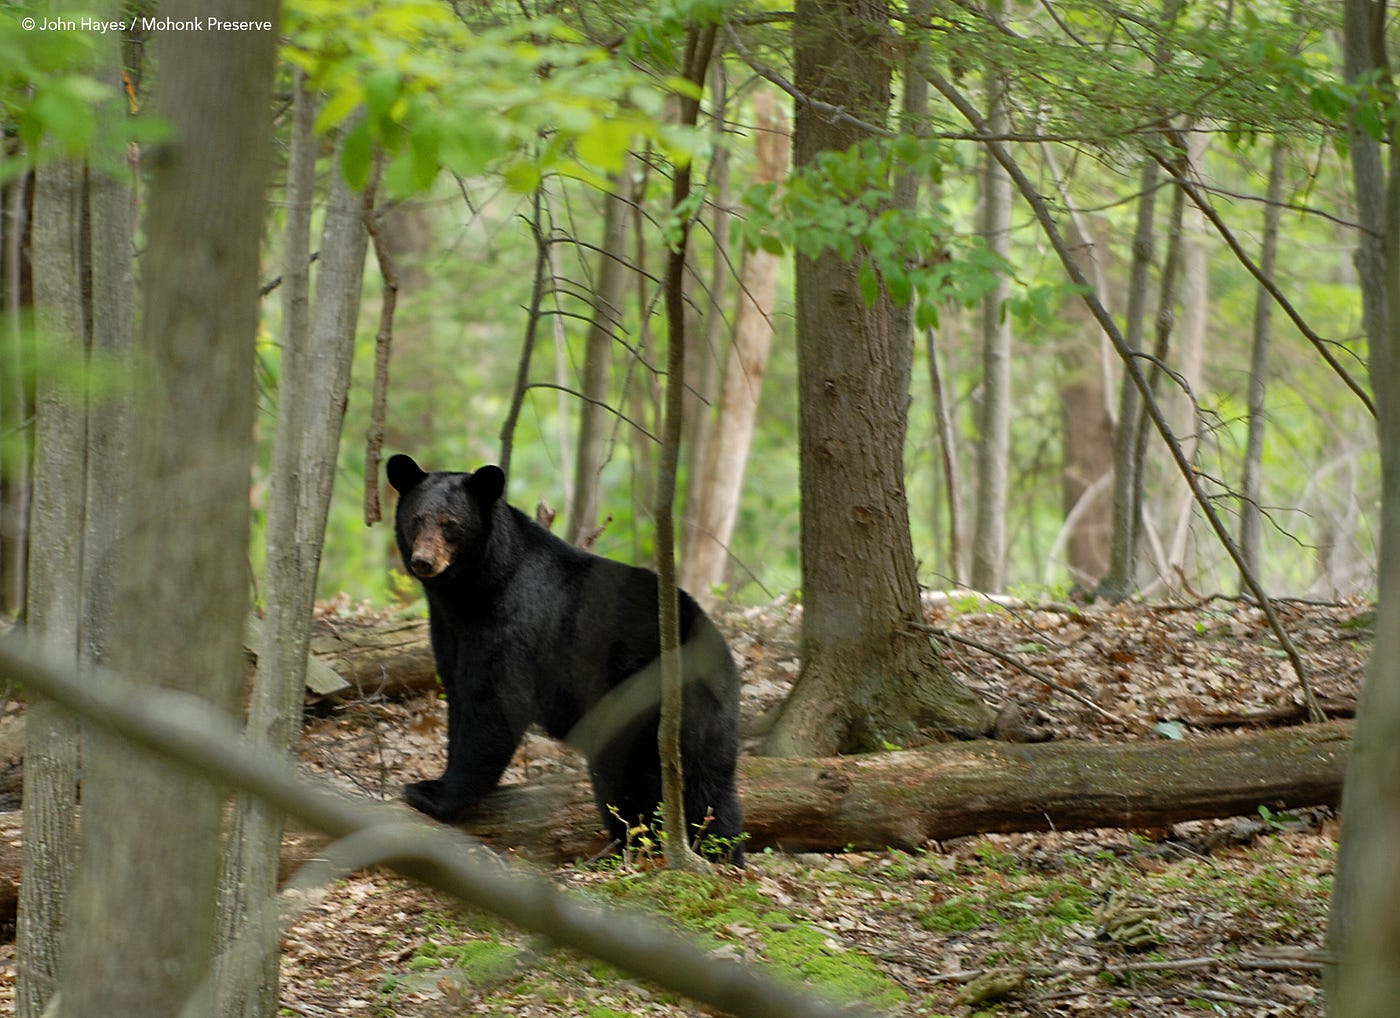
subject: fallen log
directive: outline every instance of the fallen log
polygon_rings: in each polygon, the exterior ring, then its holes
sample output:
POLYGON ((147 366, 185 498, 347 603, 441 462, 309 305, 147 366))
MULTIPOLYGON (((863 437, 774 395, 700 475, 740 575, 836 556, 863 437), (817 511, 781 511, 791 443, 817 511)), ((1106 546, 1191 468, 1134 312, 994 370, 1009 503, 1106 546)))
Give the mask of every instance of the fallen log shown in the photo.
POLYGON ((311 650, 312 656, 339 675, 345 684, 337 690, 311 691, 329 699, 339 700, 379 695, 393 698, 436 688, 436 669, 429 641, 428 623, 425 617, 367 624, 333 619, 317 619, 313 629, 311 650))
MULTIPOLYGON (((1021 744, 986 741, 937 745, 916 750, 824 759, 743 758, 740 779, 750 851, 770 847, 785 851, 916 850, 935 842, 978 833, 1073 829, 1165 827, 1180 821, 1254 814, 1261 804, 1277 810, 1338 803, 1353 722, 1339 721, 1263 732, 1188 740, 1116 744, 1080 742, 1021 744)), ((517 850, 542 863, 590 858, 606 848, 586 779, 561 777, 499 788, 476 808, 461 828, 500 850, 517 850)), ((0 930, 12 930, 19 878, 20 812, 0 814, 0 930)), ((300 837, 284 845, 284 870, 307 856, 316 840, 300 837)))
MULTIPOLYGON (((1185 820, 1254 814, 1261 804, 1276 810, 1339 802, 1352 723, 1331 722, 1265 732, 1174 741, 1117 744, 1078 742, 1023 744, 987 741, 936 745, 916 750, 824 759, 744 758, 741 762, 740 786, 751 850, 772 846, 785 851, 917 849, 934 842, 977 833, 1122 827, 1162 827, 1185 820)), ((483 801, 461 827, 495 847, 519 849, 546 862, 587 858, 603 847, 587 780, 561 778, 501 788, 483 801)))

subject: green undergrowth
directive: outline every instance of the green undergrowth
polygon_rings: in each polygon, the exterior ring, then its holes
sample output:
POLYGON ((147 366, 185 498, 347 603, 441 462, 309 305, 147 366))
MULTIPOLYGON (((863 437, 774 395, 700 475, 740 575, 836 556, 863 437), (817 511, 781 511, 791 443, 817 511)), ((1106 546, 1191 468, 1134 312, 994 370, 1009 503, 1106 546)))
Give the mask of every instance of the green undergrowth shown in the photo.
POLYGON ((871 956, 851 947, 809 921, 776 907, 759 888, 749 883, 660 870, 649 875, 625 877, 600 885, 598 890, 615 904, 659 914, 681 928, 699 934, 702 946, 722 950, 737 945, 760 966, 776 976, 809 986, 835 999, 863 1001, 883 1008, 906 1002, 907 994, 882 972, 871 956))
MULTIPOLYGON (((631 872, 619 867, 560 874, 586 904, 648 914, 687 936, 704 949, 837 1000, 858 1001, 896 1016, 934 1016, 955 1013, 958 985, 927 977, 945 956, 972 970, 1004 966, 1042 972, 1057 959, 1080 967, 1206 954, 1226 958, 1279 945, 1310 945, 1323 927, 1330 890, 1330 848, 1302 852, 1283 837, 1263 836, 1249 845, 1206 855, 1121 834, 1109 834, 1106 848, 1084 838, 1079 850, 1007 852, 998 838, 967 842, 946 853, 885 853, 796 857, 756 853, 743 874, 723 869, 713 878, 663 870, 631 872), (1111 937, 1112 915, 1134 919, 1132 939, 1111 937)), ((540 1007, 542 1013, 607 1018, 629 1015, 696 1015, 703 1009, 602 963, 520 933, 484 916, 425 911, 379 984, 379 1015, 418 1016, 428 997, 473 1013, 511 1015, 540 1007)), ((1098 977, 1101 1006, 1110 1007, 1116 993, 1166 987, 1184 1002, 1199 976, 1148 972, 1098 977)), ((989 1001, 972 1013, 1018 1014, 1011 1001, 989 1001)), ((1014 993, 1035 995, 1036 975, 1014 993)))

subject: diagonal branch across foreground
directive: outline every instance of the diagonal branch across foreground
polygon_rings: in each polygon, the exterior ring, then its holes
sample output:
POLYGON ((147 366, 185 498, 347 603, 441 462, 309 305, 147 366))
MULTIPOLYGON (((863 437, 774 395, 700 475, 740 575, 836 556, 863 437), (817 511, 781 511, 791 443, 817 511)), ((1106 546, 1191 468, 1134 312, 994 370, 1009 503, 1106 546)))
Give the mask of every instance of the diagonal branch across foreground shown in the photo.
POLYGON ((847 1018, 874 1013, 868 1009, 844 1008, 776 983, 731 960, 714 958, 654 922, 588 907, 574 901, 537 876, 513 873, 503 880, 500 860, 479 858, 476 843, 457 830, 406 820, 409 815, 400 807, 350 798, 324 789, 298 776, 289 762, 258 755, 241 743, 241 734, 230 718, 198 697, 169 690, 139 687, 97 666, 85 667, 81 683, 74 675, 74 663, 44 652, 34 641, 12 633, 0 639, 0 674, 35 690, 96 725, 202 773, 220 785, 247 790, 309 826, 345 843, 346 853, 357 867, 377 862, 504 918, 509 922, 728 1013, 751 1018, 847 1018))

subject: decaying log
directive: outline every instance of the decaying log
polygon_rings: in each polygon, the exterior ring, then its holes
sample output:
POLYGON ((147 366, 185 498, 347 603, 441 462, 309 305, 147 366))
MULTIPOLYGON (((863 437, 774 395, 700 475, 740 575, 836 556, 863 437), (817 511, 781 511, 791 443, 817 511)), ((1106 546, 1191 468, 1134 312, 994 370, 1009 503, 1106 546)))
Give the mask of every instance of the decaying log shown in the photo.
POLYGON ((314 657, 338 674, 345 684, 337 690, 324 693, 334 700, 376 695, 397 697, 434 688, 436 684, 436 671, 429 640, 427 619, 416 618, 364 625, 336 620, 319 619, 314 626, 311 651, 314 657))

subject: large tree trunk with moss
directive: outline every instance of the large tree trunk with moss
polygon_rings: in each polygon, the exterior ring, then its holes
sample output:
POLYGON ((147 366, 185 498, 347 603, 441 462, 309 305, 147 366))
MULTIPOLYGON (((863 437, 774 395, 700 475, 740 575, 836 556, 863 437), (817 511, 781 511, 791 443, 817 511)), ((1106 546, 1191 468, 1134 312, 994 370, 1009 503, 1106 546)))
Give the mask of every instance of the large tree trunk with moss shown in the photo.
MULTIPOLYGON (((920 609, 904 482, 903 458, 912 363, 912 338, 887 293, 865 305, 857 279, 859 261, 829 251, 814 258, 796 257, 803 596, 803 662, 799 679, 770 736, 766 750, 778 756, 819 755, 870 750, 909 740, 915 729, 929 727, 975 733, 989 730, 993 712, 949 675, 935 647, 919 631, 920 609)), ((882 8, 853 0, 830 4, 808 0, 797 5, 794 33, 797 90, 865 121, 883 123, 889 104, 892 54, 888 52, 882 8)), ((807 168, 825 152, 845 150, 868 137, 848 120, 798 102, 794 146, 795 164, 807 168)))

